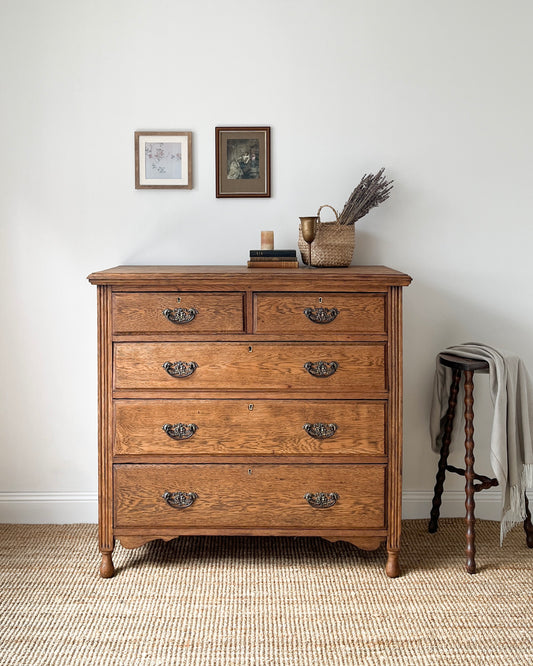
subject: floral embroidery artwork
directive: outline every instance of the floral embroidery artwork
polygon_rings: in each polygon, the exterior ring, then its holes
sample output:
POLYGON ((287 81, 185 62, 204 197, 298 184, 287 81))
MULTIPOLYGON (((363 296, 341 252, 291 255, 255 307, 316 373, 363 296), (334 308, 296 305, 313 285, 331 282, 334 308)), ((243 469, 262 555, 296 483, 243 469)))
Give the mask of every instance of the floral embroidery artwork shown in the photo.
POLYGON ((148 179, 182 179, 182 156, 181 151, 182 147, 182 143, 160 142, 147 142, 145 145, 145 177, 148 179))

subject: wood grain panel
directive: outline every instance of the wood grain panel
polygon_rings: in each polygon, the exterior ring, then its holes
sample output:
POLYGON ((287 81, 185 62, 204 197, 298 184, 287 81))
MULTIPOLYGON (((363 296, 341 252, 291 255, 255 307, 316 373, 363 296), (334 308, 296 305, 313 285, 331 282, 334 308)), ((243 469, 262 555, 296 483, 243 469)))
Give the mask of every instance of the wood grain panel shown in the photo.
POLYGON ((200 464, 196 465, 115 465, 115 523, 117 528, 138 527, 162 528, 173 527, 178 535, 180 526, 205 528, 220 527, 280 528, 293 526, 300 528, 380 528, 384 527, 385 467, 381 465, 282 465, 266 464, 262 465, 200 464), (194 492, 198 496, 193 505, 184 509, 171 508, 162 497, 162 493, 167 492, 194 492), (338 493, 339 499, 333 507, 322 509, 312 508, 304 498, 305 493, 338 493))
POLYGON ((385 334, 386 312, 384 294, 316 293, 258 293, 255 298, 255 333, 274 333, 281 334, 296 333, 309 338, 325 339, 332 334, 343 333, 385 334), (319 308, 336 309, 338 313, 334 320, 328 323, 315 323, 303 313, 308 308, 319 308))
POLYGON ((331 391, 382 391, 386 389, 385 344, 347 344, 260 343, 184 343, 118 343, 114 345, 114 385, 116 389, 172 389, 179 391, 210 389, 243 390, 291 389, 324 393, 331 391), (193 374, 184 378, 170 377, 162 367, 165 362, 175 363, 179 361, 194 362, 199 366, 193 374), (333 375, 328 377, 313 377, 304 367, 305 362, 336 361, 339 367, 333 375))
POLYGON ((115 429, 114 456, 152 454, 164 456, 173 455, 270 455, 279 456, 302 455, 310 456, 353 455, 366 456, 385 455, 385 402, 374 402, 303 400, 256 400, 252 403, 241 400, 123 400, 115 402, 115 429), (167 423, 173 425, 178 423, 193 424, 199 427, 190 439, 174 440, 161 427, 167 423), (331 438, 317 440, 310 436, 303 427, 307 423, 333 423, 338 427, 331 438))
POLYGON ((139 333, 144 334, 164 332, 187 336, 196 333, 238 333, 244 331, 244 310, 242 293, 215 293, 181 292, 169 292, 147 293, 140 292, 114 293, 112 301, 113 319, 113 334, 139 333), (162 312, 167 309, 173 310, 177 308, 195 309, 197 313, 192 321, 180 324, 172 323, 162 312))

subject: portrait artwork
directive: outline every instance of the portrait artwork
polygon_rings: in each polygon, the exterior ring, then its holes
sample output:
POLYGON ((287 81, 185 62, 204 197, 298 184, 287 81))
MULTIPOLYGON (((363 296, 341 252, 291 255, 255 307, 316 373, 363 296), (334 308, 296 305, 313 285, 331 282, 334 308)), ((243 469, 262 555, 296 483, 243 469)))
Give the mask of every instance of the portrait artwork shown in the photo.
POLYGON ((270 127, 216 127, 215 132, 216 158, 216 197, 270 197, 270 127))
POLYGON ((259 141, 256 139, 228 139, 227 146, 227 179, 255 179, 259 178, 259 141))

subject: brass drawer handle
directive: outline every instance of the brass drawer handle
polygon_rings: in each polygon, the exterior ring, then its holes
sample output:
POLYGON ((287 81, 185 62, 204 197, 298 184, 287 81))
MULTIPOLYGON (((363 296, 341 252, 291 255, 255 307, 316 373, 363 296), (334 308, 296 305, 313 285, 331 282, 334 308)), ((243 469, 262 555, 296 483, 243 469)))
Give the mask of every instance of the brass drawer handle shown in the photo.
POLYGON ((198 365, 195 361, 189 362, 179 361, 172 363, 167 360, 162 366, 165 370, 171 377, 178 378, 183 378, 188 377, 194 373, 198 366, 198 365))
POLYGON ((168 308, 162 311, 162 313, 171 323, 178 324, 184 324, 189 323, 193 321, 198 312, 195 308, 179 308, 171 309, 168 308))
POLYGON ((315 362, 306 362, 303 367, 313 376, 318 377, 329 377, 335 373, 339 366, 337 362, 333 361, 329 362, 323 361, 319 361, 315 362))
POLYGON ((175 440, 183 440, 191 438, 195 433, 199 427, 193 423, 189 424, 179 423, 173 425, 168 423, 167 423, 162 426, 162 428, 166 433, 169 437, 175 440))
POLYGON ((318 440, 330 438, 334 435, 338 428, 337 424, 333 423, 327 424, 318 422, 320 423, 304 423, 303 428, 307 433, 307 434, 313 438, 318 440))
POLYGON ((163 493, 162 497, 167 503, 170 507, 178 509, 182 509, 190 507, 198 497, 197 493, 192 492, 188 492, 188 493, 180 491, 174 492, 173 493, 166 491, 168 492, 163 493))
POLYGON ((325 508, 329 508, 335 505, 339 498, 338 493, 334 492, 328 494, 321 492, 317 493, 305 493, 304 498, 313 508, 317 508, 321 509, 325 508))
POLYGON ((316 308, 305 308, 303 311, 304 315, 311 321, 318 324, 327 324, 333 322, 339 313, 339 311, 335 308, 327 308, 320 307, 316 308))

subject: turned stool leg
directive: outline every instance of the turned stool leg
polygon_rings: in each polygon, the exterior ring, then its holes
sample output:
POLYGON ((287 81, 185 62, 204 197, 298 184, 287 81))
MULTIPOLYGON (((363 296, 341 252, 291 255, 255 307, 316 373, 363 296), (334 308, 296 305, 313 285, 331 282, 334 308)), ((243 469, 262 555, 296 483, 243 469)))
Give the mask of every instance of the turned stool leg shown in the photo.
POLYGON ((471 574, 476 574, 475 553, 475 517, 474 512, 475 508, 474 493, 475 492, 474 483, 475 476, 474 469, 474 444, 473 435, 474 431, 473 420, 474 416, 473 409, 474 398, 473 397, 473 372, 469 370, 465 370, 465 447, 466 451, 465 456, 466 499, 465 503, 466 511, 466 571, 471 574))
POLYGON ((526 535, 526 543, 528 548, 533 548, 533 525, 531 519, 531 514, 529 508, 529 504, 528 500, 527 493, 525 493, 525 497, 526 517, 523 524, 526 535))
POLYGON ((431 534, 437 532, 445 478, 447 463, 451 441, 458 392, 461 373, 460 369, 454 369, 450 389, 448 407, 442 434, 441 448, 433 500, 428 530, 431 534))

